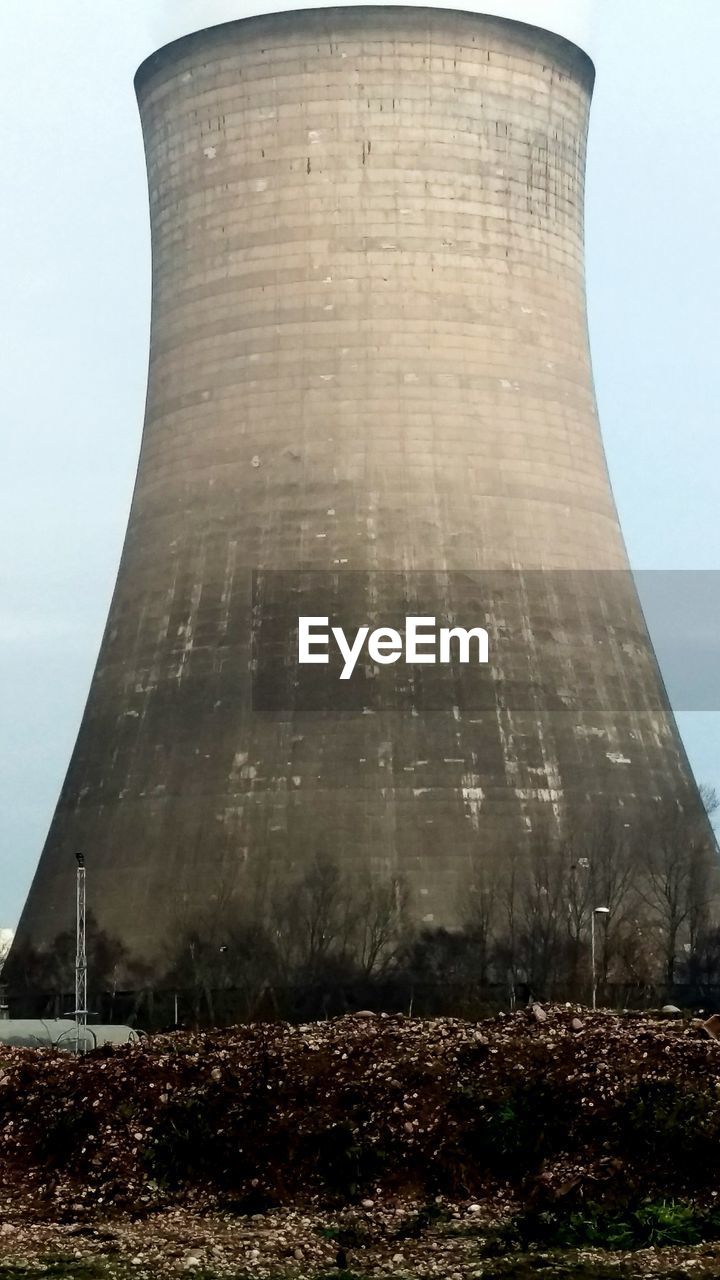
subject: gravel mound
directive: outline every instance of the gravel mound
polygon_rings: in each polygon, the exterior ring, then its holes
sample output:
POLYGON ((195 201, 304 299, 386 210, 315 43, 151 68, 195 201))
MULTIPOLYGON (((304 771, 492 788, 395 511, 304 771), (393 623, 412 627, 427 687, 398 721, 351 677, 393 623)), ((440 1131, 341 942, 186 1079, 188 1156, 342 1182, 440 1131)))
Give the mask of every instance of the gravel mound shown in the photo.
POLYGON ((141 1044, 98 1050, 78 1060, 49 1050, 5 1049, 0 1054, 0 1178, 51 1203, 141 1209, 181 1202, 256 1212, 275 1205, 360 1203, 380 1193, 413 1197, 428 1203, 435 1197, 478 1198, 510 1189, 532 1207, 574 1197, 600 1199, 637 1192, 712 1198, 720 1171, 720 1044, 703 1036, 698 1025, 649 1017, 622 1017, 570 1007, 535 1008, 474 1024, 451 1019, 421 1020, 367 1013, 309 1025, 257 1024, 204 1034, 182 1033, 146 1038, 141 1044))

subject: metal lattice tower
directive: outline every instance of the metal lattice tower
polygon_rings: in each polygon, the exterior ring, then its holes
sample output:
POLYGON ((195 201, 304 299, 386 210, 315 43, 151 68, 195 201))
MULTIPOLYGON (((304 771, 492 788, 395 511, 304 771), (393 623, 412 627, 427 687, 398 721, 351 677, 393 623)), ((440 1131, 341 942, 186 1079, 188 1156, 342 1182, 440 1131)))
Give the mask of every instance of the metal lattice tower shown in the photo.
POLYGON ((76 857, 77 864, 76 879, 76 951, 75 974, 75 1007, 74 1014, 76 1025, 76 1052, 79 1052, 84 1040, 83 1032, 87 1024, 88 1009, 87 980, 86 917, 86 871, 84 854, 77 852, 76 857))

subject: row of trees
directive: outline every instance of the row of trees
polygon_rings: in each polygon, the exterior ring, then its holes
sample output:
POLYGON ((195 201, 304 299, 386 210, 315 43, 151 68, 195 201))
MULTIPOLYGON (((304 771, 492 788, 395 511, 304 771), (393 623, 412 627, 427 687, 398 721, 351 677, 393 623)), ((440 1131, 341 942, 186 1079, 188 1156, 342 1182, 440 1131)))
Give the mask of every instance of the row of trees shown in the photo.
MULTIPOLYGON (((528 853, 508 849, 498 876, 478 859, 469 893, 467 929, 474 936, 483 978, 506 972, 512 981, 519 976, 537 992, 566 990, 577 995, 588 985, 591 918, 597 906, 608 909, 598 920, 598 971, 601 983, 638 989, 714 982, 720 973, 714 957, 718 950, 717 916, 719 879, 716 849, 705 822, 675 806, 668 806, 641 826, 628 831, 621 820, 608 813, 598 815, 581 830, 557 841, 538 833, 528 853)), ((713 793, 705 798, 710 811, 717 806, 713 793)))
MULTIPOLYGON (((430 1012, 470 1012, 484 1002, 503 1004, 527 997, 587 998, 591 978, 589 949, 592 912, 600 905, 609 910, 597 919, 597 971, 601 992, 621 999, 650 999, 683 983, 699 997, 720 985, 720 937, 717 856, 706 823, 669 804, 640 827, 629 828, 609 813, 593 815, 581 831, 559 838, 539 829, 524 843, 488 855, 479 849, 462 891, 462 927, 456 931, 417 929, 406 887, 400 878, 360 876, 351 881, 332 857, 317 856, 284 888, 270 892, 262 910, 243 911, 230 889, 212 894, 204 911, 179 916, 162 961, 153 971, 133 964, 121 944, 88 921, 90 979, 107 1016, 118 1016, 120 992, 134 989, 134 1006, 121 1005, 125 1016, 132 1016, 144 999, 146 1020, 158 993, 181 992, 181 1014, 194 1021, 213 1022, 264 1015, 315 1016, 364 1005, 430 1012)), ((69 930, 46 952, 14 952, 3 976, 17 995, 59 997, 73 990, 75 938, 69 930)), ((709 813, 718 805, 713 793, 704 796, 709 813)), ((173 1021, 167 1007, 162 1020, 173 1021)))

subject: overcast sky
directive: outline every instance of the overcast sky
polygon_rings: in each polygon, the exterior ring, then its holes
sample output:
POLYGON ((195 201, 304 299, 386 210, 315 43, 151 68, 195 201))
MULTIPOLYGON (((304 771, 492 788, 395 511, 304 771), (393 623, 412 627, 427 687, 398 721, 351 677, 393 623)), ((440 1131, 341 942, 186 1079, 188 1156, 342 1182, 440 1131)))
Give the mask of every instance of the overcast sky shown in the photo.
MULTIPOLYGON (((264 13, 311 7, 306 0, 294 3, 290 0, 267 0, 256 5, 245 0, 146 0, 143 11, 147 27, 147 35, 154 45, 160 45, 203 27, 225 22, 260 12, 264 13)), ((594 0, 486 0, 471 0, 460 7, 455 0, 433 0, 435 7, 455 9, 459 7, 478 12, 488 13, 545 26, 588 48, 592 41, 594 0)), ((338 0, 315 0, 315 7, 330 7, 338 0)), ((367 0, 345 0, 350 5, 367 3, 367 0)))
MULTIPOLYGON (((3 396, 0 513, 0 926, 15 923, 37 861, 78 728, 117 570, 138 452, 144 404, 149 322, 149 233, 142 142, 132 86, 133 70, 163 34, 171 37, 197 13, 243 8, 229 0, 0 0, 1 108, 5 189, 0 207, 0 268, 5 302, 0 360, 3 396)), ((590 141, 587 239, 590 330, 602 424, 613 483, 632 563, 642 569, 720 569, 720 448, 716 403, 720 294, 718 125, 720 120, 720 3, 710 0, 596 0, 591 45, 598 73, 590 141)), ((720 787, 720 712, 678 716, 697 778, 720 787)), ((585 21, 586 0, 508 0, 521 14, 549 24, 585 21)))

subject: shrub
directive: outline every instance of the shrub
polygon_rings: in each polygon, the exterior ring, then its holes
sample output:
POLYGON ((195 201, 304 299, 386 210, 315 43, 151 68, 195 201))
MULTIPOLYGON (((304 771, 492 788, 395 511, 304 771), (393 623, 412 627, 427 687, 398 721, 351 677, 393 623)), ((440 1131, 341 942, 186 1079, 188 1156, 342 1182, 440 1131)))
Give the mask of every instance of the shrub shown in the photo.
POLYGON ((720 1107, 712 1096, 677 1081, 659 1079, 640 1082, 626 1094, 616 1112, 616 1138, 620 1149, 637 1164, 651 1168, 655 1177, 677 1180, 678 1176, 692 1182, 699 1178, 706 1179, 712 1169, 717 1169, 720 1146, 720 1107))
POLYGON ((567 1147, 572 1137, 572 1109, 559 1104, 557 1095, 544 1080, 530 1077, 496 1097, 483 1100, 463 1137, 467 1152, 483 1168, 496 1175, 511 1177, 522 1176, 567 1147))
MULTIPOLYGON (((533 1220, 534 1235, 542 1235, 546 1243, 563 1247, 581 1248, 590 1246, 613 1250, 625 1250, 648 1247, 691 1246, 720 1237, 720 1213, 713 1210, 705 1211, 685 1202, 664 1200, 609 1210, 591 1202, 582 1209, 563 1214, 556 1212, 539 1215, 539 1220, 533 1220)), ((522 1235, 525 1218, 518 1220, 517 1228, 522 1235)))

